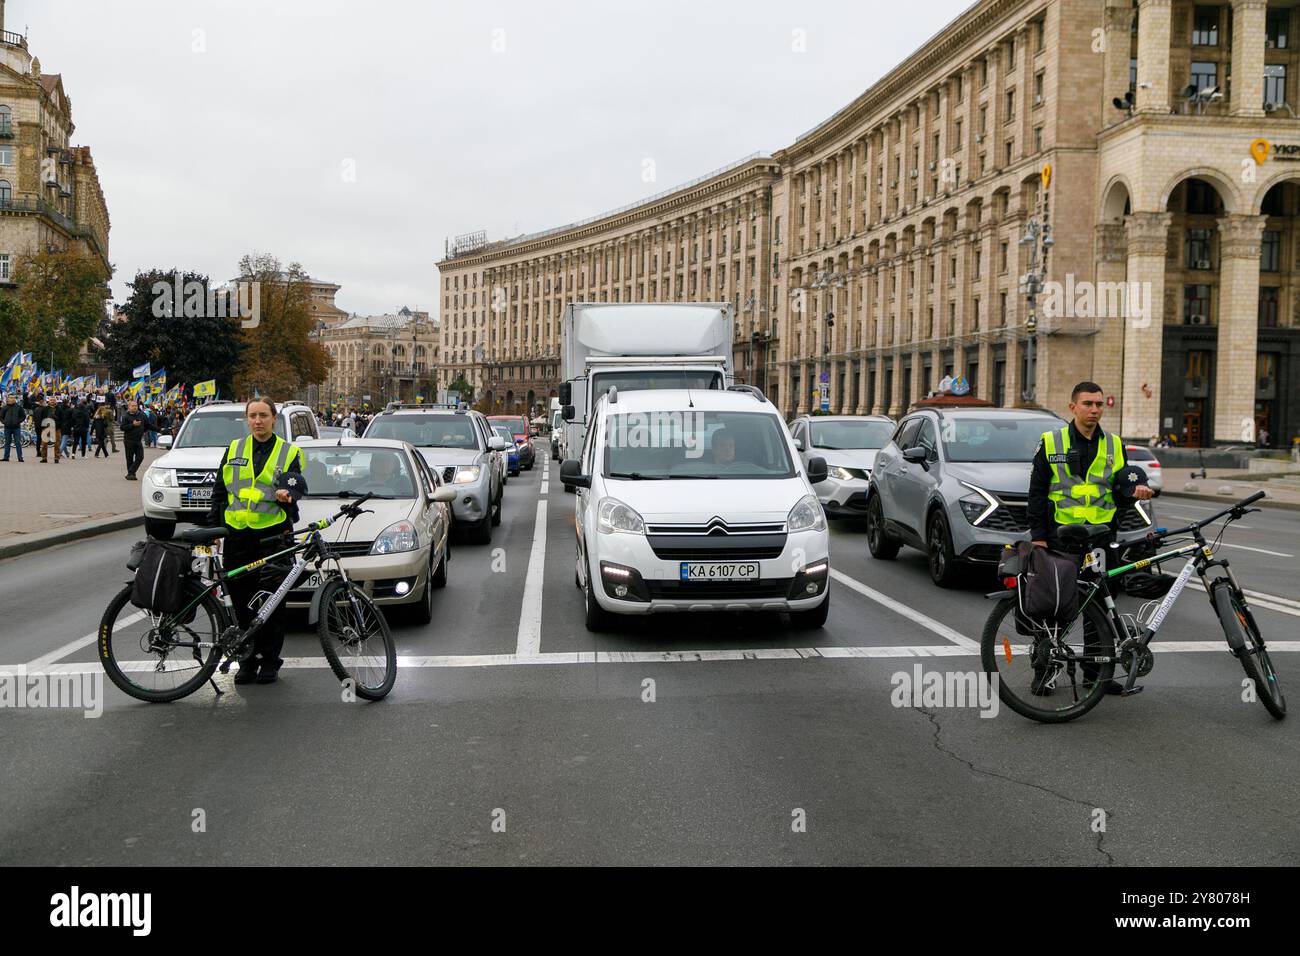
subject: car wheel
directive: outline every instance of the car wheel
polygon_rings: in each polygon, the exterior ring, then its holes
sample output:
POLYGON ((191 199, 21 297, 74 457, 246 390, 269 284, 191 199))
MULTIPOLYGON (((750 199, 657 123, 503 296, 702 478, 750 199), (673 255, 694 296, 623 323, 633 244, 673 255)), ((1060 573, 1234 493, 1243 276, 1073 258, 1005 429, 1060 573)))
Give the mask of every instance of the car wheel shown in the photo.
POLYGON ((957 579, 957 564, 953 554, 951 541, 946 522, 941 511, 935 510, 927 523, 927 548, 928 564, 932 580, 938 586, 947 588, 955 586, 957 579))
POLYGON ((867 538, 868 548, 873 558, 884 560, 896 559, 901 543, 889 537, 886 531, 882 505, 879 494, 873 494, 868 501, 867 512, 867 538))
POLYGON ((585 609, 585 625, 588 632, 599 633, 609 630, 612 624, 612 615, 599 604, 594 595, 592 589, 593 584, 589 568, 586 585, 584 589, 585 609))
POLYGON ((488 544, 491 542, 493 521, 490 514, 469 526, 468 530, 469 532, 468 537, 471 542, 479 544, 488 544))
POLYGON ((575 558, 574 575, 575 585, 579 590, 583 590, 583 583, 580 571, 581 563, 583 559, 581 548, 580 546, 575 545, 575 558))
POLYGON ((829 585, 828 581, 826 596, 819 606, 811 610, 790 612, 791 624, 798 629, 815 629, 824 627, 828 617, 830 602, 829 585))
POLYGON ((164 541, 171 540, 175 531, 176 521, 172 520, 152 518, 145 516, 145 528, 147 536, 164 541))
POLYGON ((433 615, 433 579, 432 568, 429 575, 419 601, 409 606, 407 612, 409 621, 414 624, 421 625, 426 625, 431 622, 433 615))

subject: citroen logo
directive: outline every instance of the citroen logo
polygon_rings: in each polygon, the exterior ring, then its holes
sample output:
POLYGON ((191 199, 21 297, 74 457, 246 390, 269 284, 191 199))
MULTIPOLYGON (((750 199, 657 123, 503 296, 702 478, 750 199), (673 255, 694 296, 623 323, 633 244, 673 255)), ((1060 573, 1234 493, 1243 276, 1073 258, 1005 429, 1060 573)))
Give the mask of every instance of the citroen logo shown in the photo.
POLYGON ((708 523, 706 527, 708 535, 720 534, 724 535, 729 534, 729 530, 728 526, 724 520, 715 515, 708 523))

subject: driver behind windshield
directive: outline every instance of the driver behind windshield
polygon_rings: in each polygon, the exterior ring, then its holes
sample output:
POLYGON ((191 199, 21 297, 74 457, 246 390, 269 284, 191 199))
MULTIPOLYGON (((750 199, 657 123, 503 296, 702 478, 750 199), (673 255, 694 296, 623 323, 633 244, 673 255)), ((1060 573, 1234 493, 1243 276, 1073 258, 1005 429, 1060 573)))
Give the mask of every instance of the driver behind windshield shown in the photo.
POLYGON ((720 465, 728 465, 734 463, 736 459, 736 443, 734 435, 725 429, 720 429, 713 434, 711 451, 713 463, 720 465))
POLYGON ((396 456, 391 454, 374 454, 371 458, 368 478, 358 490, 363 493, 368 493, 390 495, 395 494, 394 479, 398 477, 400 471, 400 467, 396 456))

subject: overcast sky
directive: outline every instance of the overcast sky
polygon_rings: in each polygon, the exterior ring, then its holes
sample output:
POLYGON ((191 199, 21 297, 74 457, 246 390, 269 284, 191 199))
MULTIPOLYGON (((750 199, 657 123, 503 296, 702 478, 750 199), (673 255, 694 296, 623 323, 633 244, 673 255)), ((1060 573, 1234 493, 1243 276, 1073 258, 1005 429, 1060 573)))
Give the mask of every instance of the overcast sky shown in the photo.
POLYGON ((26 33, 46 73, 61 73, 73 106, 74 144, 91 146, 110 212, 114 297, 120 302, 137 269, 178 267, 229 279, 244 252, 268 252, 341 286, 337 304, 359 314, 389 312, 402 305, 436 311, 436 266, 446 238, 482 229, 493 240, 579 220, 673 187, 754 152, 776 150, 836 112, 970 5, 970 0, 871 0, 596 2, 343 0, 7 0, 5 29, 26 33))

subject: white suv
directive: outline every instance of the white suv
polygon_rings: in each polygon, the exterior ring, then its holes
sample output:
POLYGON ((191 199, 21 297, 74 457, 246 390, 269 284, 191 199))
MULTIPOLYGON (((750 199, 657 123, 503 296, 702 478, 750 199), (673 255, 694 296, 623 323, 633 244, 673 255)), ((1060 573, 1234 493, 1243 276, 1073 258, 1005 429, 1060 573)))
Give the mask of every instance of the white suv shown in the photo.
MULTIPOLYGON (((220 479, 218 465, 231 440, 248 435, 244 404, 232 402, 214 402, 196 407, 184 421, 174 443, 170 436, 160 436, 159 445, 170 450, 155 461, 145 473, 141 483, 142 501, 147 534, 163 540, 171 539, 177 522, 201 523, 210 506, 213 488, 220 479)), ((319 438, 319 426, 311 408, 300 402, 277 404, 276 434, 289 441, 319 438)))
POLYGON ((821 627, 829 611, 829 541, 826 518, 812 486, 826 477, 825 461, 815 457, 804 467, 777 409, 755 389, 739 386, 729 390, 666 390, 610 392, 597 401, 580 459, 566 460, 561 467, 561 482, 576 490, 576 582, 585 594, 587 628, 597 632, 613 624, 612 615, 677 611, 772 610, 789 612, 795 626, 821 627))

